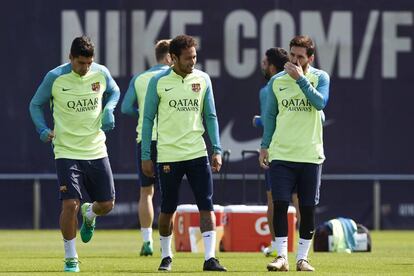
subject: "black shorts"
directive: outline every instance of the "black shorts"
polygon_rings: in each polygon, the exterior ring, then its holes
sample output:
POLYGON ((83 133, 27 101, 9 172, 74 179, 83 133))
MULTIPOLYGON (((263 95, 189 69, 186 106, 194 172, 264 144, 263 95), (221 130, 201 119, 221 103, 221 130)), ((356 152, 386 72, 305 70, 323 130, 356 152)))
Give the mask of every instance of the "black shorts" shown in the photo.
MULTIPOLYGON (((141 152, 142 154, 141 146, 141 142, 137 144, 137 151, 138 179, 138 183, 140 187, 148 187, 157 184, 156 187, 158 186, 158 173, 157 171, 155 167, 154 169, 155 173, 155 177, 147 177, 142 171, 142 165, 141 152)), ((151 159, 154 165, 155 166, 156 166, 157 154, 157 149, 156 145, 157 145, 156 141, 151 141, 151 159)))
POLYGON ((314 206, 319 203, 321 179, 322 164, 305 163, 285 161, 273 160, 270 164, 270 178, 272 186, 272 194, 273 200, 290 202, 292 193, 294 193, 296 187, 300 206, 314 206))
POLYGON ((161 212, 170 214, 175 212, 179 201, 179 189, 183 176, 186 175, 189 184, 192 190, 199 211, 213 211, 213 203, 212 199, 213 193, 213 186, 211 169, 207 156, 185 161, 158 163, 157 166, 160 182, 161 198, 161 212))
POLYGON ((103 201, 115 200, 115 192, 113 176, 108 157, 105 157, 100 159, 92 160, 56 159, 55 161, 61 200, 70 199, 83 199, 81 189, 82 185, 92 201, 105 202, 103 201))

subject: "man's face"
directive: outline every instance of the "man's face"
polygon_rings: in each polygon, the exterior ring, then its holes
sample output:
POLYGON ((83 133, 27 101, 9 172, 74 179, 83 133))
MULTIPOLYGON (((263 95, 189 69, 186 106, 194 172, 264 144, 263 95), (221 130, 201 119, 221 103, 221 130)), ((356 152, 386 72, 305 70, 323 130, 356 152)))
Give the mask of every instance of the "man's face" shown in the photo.
POLYGON ((304 71, 305 71, 310 63, 312 63, 314 58, 314 55, 308 57, 306 53, 306 48, 302 47, 294 46, 292 46, 290 50, 289 58, 290 62, 296 65, 298 65, 298 61, 304 71))
POLYGON ((82 76, 86 75, 90 68, 93 61, 93 57, 83 57, 85 56, 72 57, 70 54, 70 57, 72 68, 73 71, 81 76, 82 76))
POLYGON ((261 65, 261 69, 264 76, 266 80, 270 80, 270 79, 272 76, 272 74, 270 70, 270 66, 271 66, 268 61, 267 56, 265 56, 262 61, 261 65))
POLYGON ((174 55, 173 54, 174 66, 180 73, 185 74, 191 74, 193 71, 197 60, 197 56, 195 47, 192 47, 181 50, 181 55, 178 57, 174 55))

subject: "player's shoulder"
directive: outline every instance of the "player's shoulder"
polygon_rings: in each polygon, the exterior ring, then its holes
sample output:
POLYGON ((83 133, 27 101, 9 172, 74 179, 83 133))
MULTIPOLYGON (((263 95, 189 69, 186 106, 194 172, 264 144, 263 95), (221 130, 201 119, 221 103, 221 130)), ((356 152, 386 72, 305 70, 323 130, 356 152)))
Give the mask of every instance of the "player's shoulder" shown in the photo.
POLYGON ((162 70, 156 71, 156 72, 151 78, 150 82, 157 84, 162 78, 167 79, 170 75, 172 70, 173 69, 169 67, 162 70))
POLYGON ((136 79, 140 77, 152 77, 169 69, 170 67, 166 65, 158 64, 141 73, 136 74, 135 77, 136 79))
POLYGON ((323 70, 310 66, 309 67, 309 73, 310 73, 318 77, 319 78, 329 79, 329 74, 323 70))
POLYGON ((97 72, 101 73, 106 77, 111 77, 111 75, 109 69, 105 66, 101 64, 94 62, 93 62, 90 69, 92 73, 93 72, 97 72))
POLYGON ((72 69, 71 65, 70 63, 66 63, 61 65, 60 65, 53 69, 48 72, 45 77, 45 81, 52 83, 57 79, 62 76, 70 73, 72 69))
POLYGON ((150 73, 157 74, 163 71, 170 69, 171 68, 167 65, 162 64, 158 64, 154 66, 145 71, 144 73, 150 73))
POLYGON ((282 71, 278 73, 273 76, 272 77, 269 81, 268 84, 270 84, 274 82, 275 81, 283 79, 288 77, 289 75, 286 73, 288 72, 282 71))
POLYGON ((210 79, 210 76, 205 72, 198 69, 194 69, 193 72, 193 73, 195 76, 199 76, 207 79, 210 79))
POLYGON ((211 86, 211 80, 209 75, 205 72, 198 69, 194 69, 192 74, 197 78, 200 78, 205 80, 207 85, 207 86, 211 86))
POLYGON ((49 71, 47 75, 50 77, 56 77, 56 78, 62 75, 70 73, 72 69, 72 67, 70 63, 66 63, 61 65, 60 65, 53 69, 49 71))
POLYGON ((165 77, 169 76, 172 70, 172 68, 170 67, 164 70, 160 70, 152 77, 157 80, 158 80, 164 77, 165 77))

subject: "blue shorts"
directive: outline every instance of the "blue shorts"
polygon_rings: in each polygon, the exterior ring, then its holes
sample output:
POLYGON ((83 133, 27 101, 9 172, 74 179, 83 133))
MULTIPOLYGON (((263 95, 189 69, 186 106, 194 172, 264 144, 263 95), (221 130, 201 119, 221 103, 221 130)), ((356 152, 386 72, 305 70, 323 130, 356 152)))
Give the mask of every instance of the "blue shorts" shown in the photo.
POLYGON ((272 185, 272 196, 274 200, 290 202, 292 193, 294 193, 296 187, 300 206, 314 206, 319 203, 321 179, 322 164, 318 164, 294 162, 274 160, 270 162, 270 178, 272 185))
POLYGON ((179 189, 183 176, 186 175, 189 184, 192 190, 197 206, 200 211, 213 211, 213 201, 212 203, 213 189, 212 174, 210 165, 207 156, 185 161, 175 162, 158 163, 157 166, 159 176, 161 192, 161 212, 170 214, 175 212, 179 201, 179 189))
POLYGON ((270 175, 270 171, 271 170, 267 169, 264 171, 265 179, 265 184, 266 192, 271 191, 271 187, 273 186, 271 186, 270 175))
MULTIPOLYGON (((266 192, 271 192, 272 188, 272 185, 270 179, 270 170, 268 169, 264 171, 265 175, 265 184, 266 192)), ((292 192, 293 193, 297 193, 297 186, 296 184, 292 192)))
MULTIPOLYGON (((155 177, 148 177, 142 172, 142 168, 141 151, 142 153, 141 146, 141 142, 137 144, 137 156, 138 174, 139 178, 138 180, 138 184, 142 187, 148 187, 158 183, 158 173, 156 169, 154 169, 155 171, 155 177)), ((154 165, 156 164, 157 150, 156 145, 157 145, 156 141, 152 141, 151 144, 151 161, 152 159, 154 165)), ((158 186, 157 184, 156 187, 158 186)))
POLYGON ((108 157, 94 160, 55 159, 55 161, 61 200, 70 199, 83 199, 83 196, 81 192, 82 185, 92 201, 105 202, 103 201, 115 200, 115 192, 113 176, 108 157))

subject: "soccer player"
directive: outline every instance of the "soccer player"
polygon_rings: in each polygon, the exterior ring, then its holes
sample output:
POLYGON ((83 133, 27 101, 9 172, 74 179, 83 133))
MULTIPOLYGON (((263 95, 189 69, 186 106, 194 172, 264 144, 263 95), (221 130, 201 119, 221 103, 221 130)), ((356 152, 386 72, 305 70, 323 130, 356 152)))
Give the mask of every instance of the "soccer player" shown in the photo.
MULTIPOLYGON (((129 115, 138 119, 137 130, 137 150, 138 170, 140 189, 140 197, 138 205, 138 213, 142 236, 144 241, 140 252, 140 256, 148 256, 153 254, 153 249, 152 226, 154 215, 153 205, 152 201, 154 193, 154 184, 158 181, 157 177, 148 177, 142 173, 141 164, 141 137, 142 123, 144 115, 144 109, 145 97, 150 79, 160 71, 168 69, 171 64, 171 58, 169 52, 169 48, 170 40, 159 40, 155 46, 155 54, 158 64, 143 73, 135 75, 132 79, 123 100, 121 108, 122 113, 129 115)), ((152 133, 151 152, 151 157, 154 163, 156 162, 156 125, 154 125, 152 133)))
POLYGON ((81 36, 74 39, 71 46, 69 58, 70 62, 49 71, 38 88, 30 103, 30 113, 40 138, 44 142, 52 142, 54 153, 62 208, 59 221, 64 243, 65 258, 64 271, 71 272, 79 272, 78 255, 75 246, 77 227, 78 223, 77 216, 82 198, 81 185, 85 188, 93 203, 84 203, 81 207, 83 222, 80 232, 83 243, 89 242, 94 232, 96 216, 105 215, 113 209, 115 196, 114 183, 105 143, 106 137, 104 132, 112 130, 115 125, 113 113, 120 96, 119 88, 111 76, 107 68, 94 62, 94 45, 89 37, 81 36), (52 129, 48 127, 44 117, 43 106, 50 102, 54 124, 52 129))
POLYGON ((323 147, 321 110, 326 106, 329 96, 329 75, 323 71, 310 66, 314 59, 315 45, 309 36, 296 36, 291 40, 289 57, 290 61, 285 64, 284 71, 272 77, 267 87, 271 90, 267 98, 267 104, 264 116, 264 131, 259 159, 260 165, 265 169, 269 169, 274 203, 274 214, 273 219, 276 245, 278 254, 274 261, 267 265, 267 269, 271 271, 288 271, 289 267, 287 251, 288 227, 287 212, 293 188, 297 185, 298 198, 301 217, 296 265, 296 271, 315 271, 308 261, 308 254, 314 231, 314 220, 315 206, 319 201, 319 192, 322 164, 325 158, 323 147))
POLYGON ((196 42, 191 36, 179 35, 170 42, 170 52, 174 65, 169 69, 158 74, 151 79, 146 96, 142 134, 142 171, 149 177, 154 176, 154 171, 150 147, 155 115, 157 114, 157 162, 161 191, 161 212, 159 216, 159 226, 162 260, 158 270, 171 270, 172 256, 171 244, 173 223, 173 217, 178 203, 179 189, 183 176, 186 175, 200 213, 200 228, 202 233, 205 249, 204 271, 227 271, 215 257, 216 236, 212 197, 213 193, 212 172, 219 172, 222 162, 218 126, 210 77, 205 73, 194 68, 197 59, 196 48, 196 42), (205 130, 203 126, 204 119, 212 146, 211 167, 208 159, 205 141, 202 136, 205 130))
MULTIPOLYGON (((275 47, 267 50, 263 59, 261 65, 262 72, 268 83, 271 77, 284 70, 285 63, 289 61, 288 54, 283 48, 275 47)), ((272 239, 270 244, 271 245, 263 249, 263 253, 268 257, 271 256, 276 257, 277 255, 275 237, 273 227, 273 202, 271 190, 271 185, 269 177, 269 171, 265 169, 265 186, 266 190, 267 202, 268 207, 267 212, 268 223, 272 239)), ((260 106, 261 116, 254 116, 253 121, 253 125, 256 127, 263 127, 262 120, 266 105, 266 100, 268 91, 264 85, 260 91, 260 106)), ((294 205, 298 210, 298 203, 297 194, 296 192, 292 194, 292 201, 294 205)))

